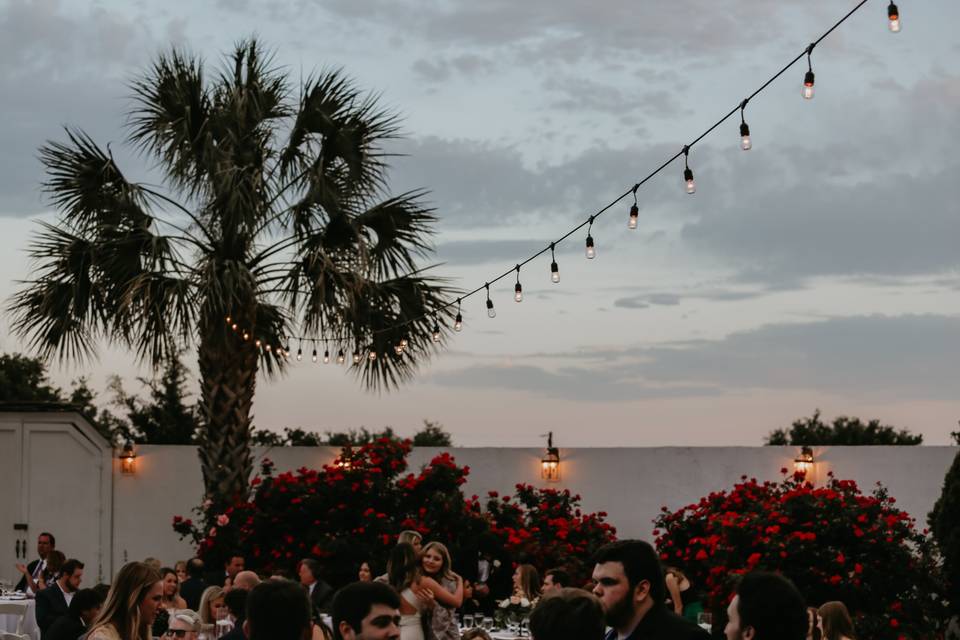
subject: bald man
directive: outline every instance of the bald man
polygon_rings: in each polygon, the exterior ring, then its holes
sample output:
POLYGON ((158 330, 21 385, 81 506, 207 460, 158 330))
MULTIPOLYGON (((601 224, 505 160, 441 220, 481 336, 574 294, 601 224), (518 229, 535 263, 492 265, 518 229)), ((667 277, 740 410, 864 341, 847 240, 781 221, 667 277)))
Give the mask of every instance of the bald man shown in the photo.
POLYGON ((254 571, 245 570, 238 573, 235 577, 232 586, 235 589, 243 589, 247 591, 250 591, 261 582, 259 577, 254 571))

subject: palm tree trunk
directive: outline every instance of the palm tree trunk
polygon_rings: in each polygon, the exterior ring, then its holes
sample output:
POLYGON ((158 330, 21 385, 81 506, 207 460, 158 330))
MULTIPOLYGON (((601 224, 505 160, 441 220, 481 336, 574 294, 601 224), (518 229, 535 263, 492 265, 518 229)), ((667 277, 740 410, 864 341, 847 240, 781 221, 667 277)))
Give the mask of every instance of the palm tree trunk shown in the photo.
POLYGON ((204 422, 201 426, 198 444, 206 497, 218 506, 247 497, 249 479, 252 472, 251 436, 252 428, 252 405, 258 367, 258 351, 247 343, 244 348, 232 343, 231 337, 215 331, 203 331, 199 352, 199 370, 201 378, 201 403, 204 422))

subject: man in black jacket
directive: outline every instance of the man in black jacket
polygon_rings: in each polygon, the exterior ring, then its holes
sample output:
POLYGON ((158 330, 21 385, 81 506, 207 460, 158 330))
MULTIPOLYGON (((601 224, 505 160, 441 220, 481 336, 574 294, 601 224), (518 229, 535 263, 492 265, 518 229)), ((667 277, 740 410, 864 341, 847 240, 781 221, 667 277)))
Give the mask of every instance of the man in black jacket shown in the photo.
POLYGON ((60 577, 49 587, 39 592, 36 597, 36 617, 37 625, 40 629, 42 640, 46 640, 46 632, 56 619, 68 614, 68 608, 81 583, 84 566, 79 560, 71 559, 63 564, 60 577))
MULTIPOLYGON (((50 532, 44 532, 38 535, 37 546, 37 551, 39 558, 30 562, 25 569, 35 580, 38 580, 46 565, 46 559, 49 552, 55 550, 55 538, 50 532)), ((26 592, 28 588, 27 576, 25 574, 16 585, 14 590, 26 592)), ((22 569, 22 565, 18 565, 18 569, 22 569)))
POLYGON ((724 631, 727 640, 803 640, 807 635, 808 620, 804 599, 793 583, 781 575, 765 572, 751 572, 739 582, 736 595, 728 607, 728 622, 724 631))
POLYGON ((298 570, 300 582, 307 590, 310 602, 315 615, 329 612, 333 601, 334 591, 332 587, 320 578, 321 570, 320 564, 316 559, 308 558, 301 561, 298 570))
POLYGON ((709 640, 709 633, 699 627, 668 610, 664 604, 665 590, 663 574, 656 552, 650 544, 637 540, 624 540, 605 545, 596 553, 593 577, 596 584, 593 592, 601 600, 607 625, 613 628, 606 640, 709 640))
POLYGON ((93 589, 81 589, 73 596, 68 609, 68 614, 57 619, 51 624, 44 636, 45 640, 76 640, 86 633, 90 625, 99 613, 103 600, 102 595, 93 589))
POLYGON ((208 585, 203 579, 204 566, 203 561, 198 558, 194 557, 187 562, 187 571, 188 577, 180 586, 179 594, 185 601, 188 608, 194 611, 198 611, 202 594, 208 585))

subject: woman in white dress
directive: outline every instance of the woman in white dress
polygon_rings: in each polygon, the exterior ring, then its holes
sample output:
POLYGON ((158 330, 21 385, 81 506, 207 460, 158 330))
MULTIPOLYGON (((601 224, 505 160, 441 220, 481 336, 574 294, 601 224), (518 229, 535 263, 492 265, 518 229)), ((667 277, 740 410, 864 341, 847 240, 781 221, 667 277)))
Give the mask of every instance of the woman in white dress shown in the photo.
POLYGON ((422 574, 419 555, 411 544, 399 543, 391 553, 387 568, 388 582, 400 595, 401 604, 400 608, 401 620, 400 626, 401 640, 431 640, 435 637, 429 622, 429 615, 437 601, 449 606, 453 604, 454 595, 435 580, 422 574))

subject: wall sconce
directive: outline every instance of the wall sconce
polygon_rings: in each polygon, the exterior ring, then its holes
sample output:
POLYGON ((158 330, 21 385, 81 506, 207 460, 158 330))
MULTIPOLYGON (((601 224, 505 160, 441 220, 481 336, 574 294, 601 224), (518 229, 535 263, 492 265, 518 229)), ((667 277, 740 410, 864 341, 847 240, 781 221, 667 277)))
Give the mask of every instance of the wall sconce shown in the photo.
POLYGON ((133 445, 129 440, 124 446, 119 456, 121 467, 122 475, 131 475, 135 474, 136 466, 136 456, 133 445))
POLYGON ((541 461, 541 478, 548 481, 559 481, 560 457, 558 448, 554 447, 552 441, 552 432, 548 432, 548 445, 545 457, 541 461))
POLYGON ((803 446, 799 454, 794 461, 794 466, 795 472, 801 473, 808 475, 812 472, 815 460, 812 448, 808 446, 803 446))

